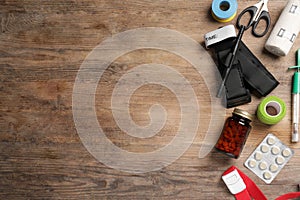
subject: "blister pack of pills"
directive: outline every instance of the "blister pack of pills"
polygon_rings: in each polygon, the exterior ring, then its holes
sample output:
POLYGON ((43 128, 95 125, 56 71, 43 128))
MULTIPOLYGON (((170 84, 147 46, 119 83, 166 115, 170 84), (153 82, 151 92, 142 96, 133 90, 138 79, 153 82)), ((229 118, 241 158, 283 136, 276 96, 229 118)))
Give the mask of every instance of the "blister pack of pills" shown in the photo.
POLYGON ((281 142, 276 136, 271 133, 270 132, 253 152, 245 162, 244 165, 254 173, 266 183, 270 184, 281 170, 286 164, 294 154, 294 151, 281 142))

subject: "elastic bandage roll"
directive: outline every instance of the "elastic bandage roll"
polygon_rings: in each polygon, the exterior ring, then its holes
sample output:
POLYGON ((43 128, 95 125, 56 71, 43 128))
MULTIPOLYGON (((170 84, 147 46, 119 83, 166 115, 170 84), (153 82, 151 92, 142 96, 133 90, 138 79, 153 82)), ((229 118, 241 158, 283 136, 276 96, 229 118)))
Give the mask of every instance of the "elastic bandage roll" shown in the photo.
POLYGON ((265 45, 265 48, 270 52, 278 56, 285 56, 288 54, 294 43, 300 30, 300 0, 289 0, 286 6, 282 12, 279 18, 268 39, 265 45))

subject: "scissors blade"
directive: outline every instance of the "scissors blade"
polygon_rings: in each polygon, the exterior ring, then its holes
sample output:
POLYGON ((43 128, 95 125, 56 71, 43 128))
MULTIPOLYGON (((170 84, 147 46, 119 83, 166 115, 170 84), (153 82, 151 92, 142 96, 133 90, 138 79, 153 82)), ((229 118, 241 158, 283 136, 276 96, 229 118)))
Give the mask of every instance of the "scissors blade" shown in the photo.
POLYGON ((256 11, 254 18, 253 16, 254 22, 258 21, 258 19, 262 12, 264 11, 268 12, 268 10, 267 6, 268 0, 262 0, 253 6, 257 7, 257 13, 256 11))
POLYGON ((263 0, 264 4, 263 2, 263 6, 262 11, 264 11, 268 12, 268 6, 267 8, 268 0, 263 0))
POLYGON ((255 6, 255 7, 259 8, 263 6, 263 5, 267 5, 268 1, 269 0, 261 0, 253 6, 255 6))

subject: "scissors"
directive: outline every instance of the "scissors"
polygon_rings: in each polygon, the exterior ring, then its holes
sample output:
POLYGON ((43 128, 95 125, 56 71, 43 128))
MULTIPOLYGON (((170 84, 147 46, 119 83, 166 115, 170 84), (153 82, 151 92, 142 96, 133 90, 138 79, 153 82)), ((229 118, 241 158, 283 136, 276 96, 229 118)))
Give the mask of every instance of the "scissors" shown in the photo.
POLYGON ((250 19, 248 23, 249 24, 245 26, 245 30, 249 29, 252 25, 252 34, 256 37, 261 37, 265 35, 268 31, 270 26, 271 21, 267 6, 267 4, 268 0, 261 0, 260 2, 252 6, 248 7, 242 11, 239 15, 237 19, 237 26, 240 30, 242 26, 240 22, 241 19, 245 13, 249 13, 250 15, 250 19), (264 31, 262 32, 261 33, 256 31, 256 29, 261 20, 263 20, 266 22, 266 26, 264 31))

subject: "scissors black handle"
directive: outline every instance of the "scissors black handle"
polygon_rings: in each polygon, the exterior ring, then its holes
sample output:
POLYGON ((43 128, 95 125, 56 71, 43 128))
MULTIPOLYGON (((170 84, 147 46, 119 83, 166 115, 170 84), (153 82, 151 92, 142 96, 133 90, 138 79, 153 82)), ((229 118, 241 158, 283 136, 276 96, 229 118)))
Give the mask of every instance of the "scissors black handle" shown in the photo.
POLYGON ((266 11, 262 11, 258 17, 256 21, 255 20, 255 15, 258 11, 258 8, 254 6, 250 6, 242 11, 239 15, 237 19, 237 27, 240 29, 242 25, 241 26, 240 19, 243 17, 245 13, 249 13, 250 15, 250 19, 247 25, 244 25, 243 26, 245 26, 245 30, 249 29, 252 25, 252 34, 256 37, 261 37, 265 35, 268 31, 270 27, 271 21, 269 13, 266 11), (256 29, 261 20, 264 20, 266 23, 265 31, 257 33, 256 29))
POLYGON ((257 37, 261 37, 265 35, 268 31, 270 27, 271 21, 269 13, 265 11, 262 11, 262 12, 259 16, 257 20, 253 25, 252 34, 257 37), (265 30, 261 33, 258 33, 256 30, 257 25, 259 24, 261 20, 264 20, 266 24, 265 30))

